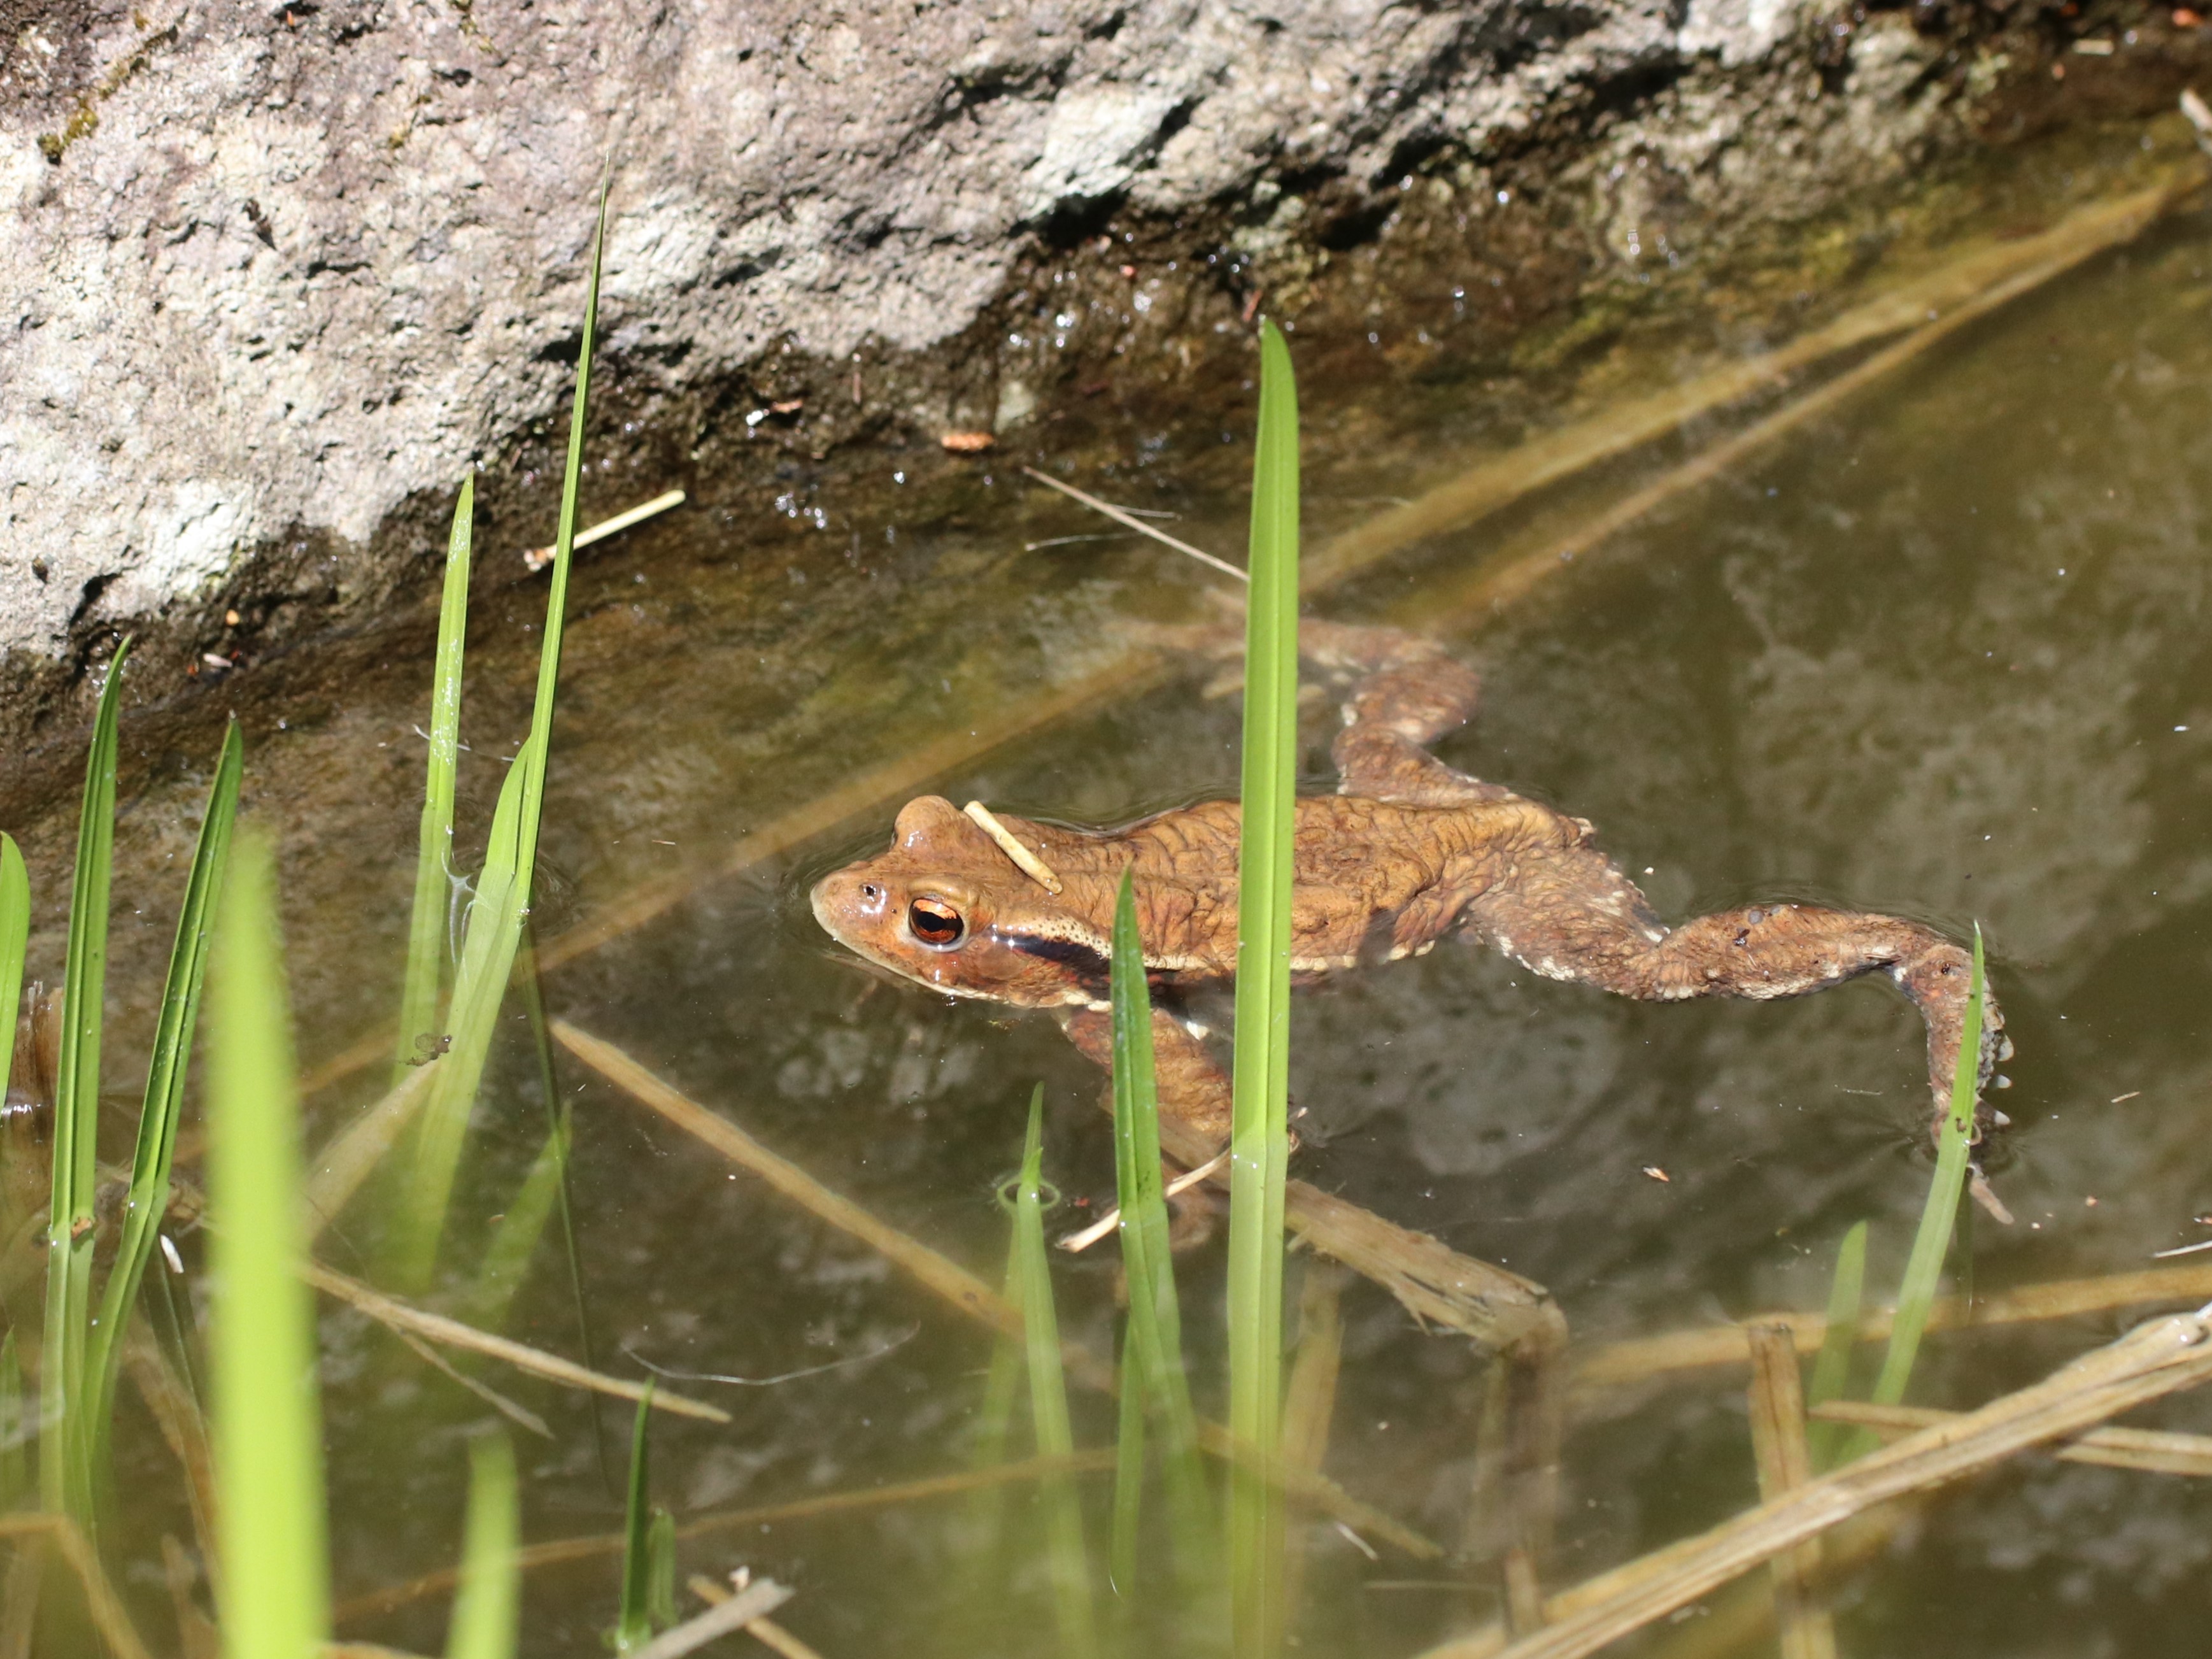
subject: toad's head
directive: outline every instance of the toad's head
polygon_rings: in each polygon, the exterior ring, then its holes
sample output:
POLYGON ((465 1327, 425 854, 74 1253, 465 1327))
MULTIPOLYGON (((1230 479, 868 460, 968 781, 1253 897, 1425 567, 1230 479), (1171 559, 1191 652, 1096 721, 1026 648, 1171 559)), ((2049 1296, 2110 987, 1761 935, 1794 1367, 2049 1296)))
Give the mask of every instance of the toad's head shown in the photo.
MULTIPOLYGON (((1108 944, 1088 922, 1044 891, 981 827, 942 798, 926 795, 909 803, 897 816, 893 845, 884 853, 832 872, 816 884, 811 896, 814 915, 829 933, 862 957, 905 978, 950 995, 980 998, 1025 1006, 1105 1006, 1108 944)), ((1012 820, 1016 833, 1033 827, 1012 820)))

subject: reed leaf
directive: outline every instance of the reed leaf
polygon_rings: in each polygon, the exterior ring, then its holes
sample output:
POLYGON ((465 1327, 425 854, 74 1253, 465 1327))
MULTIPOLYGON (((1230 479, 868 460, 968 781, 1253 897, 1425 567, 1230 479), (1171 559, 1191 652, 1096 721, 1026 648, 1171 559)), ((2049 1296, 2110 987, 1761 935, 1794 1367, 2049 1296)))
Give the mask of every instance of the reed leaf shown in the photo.
MULTIPOLYGON (((1041 1173, 1043 1089, 1040 1083, 1033 1092, 1015 1205, 1014 1241, 1031 1410, 1037 1453, 1045 1459, 1070 1457, 1073 1445, 1061 1352, 1043 1226, 1041 1173)), ((1041 1479, 1038 1487, 1059 1643, 1056 1651, 1066 1659, 1089 1659, 1097 1650, 1091 1583, 1077 1494, 1072 1474, 1060 1474, 1041 1479)))
POLYGON ((469 1121, 495 1030, 499 1008, 514 970, 533 880, 571 562, 605 228, 606 186, 603 182, 573 400, 561 505, 530 732, 515 756, 500 793, 475 899, 471 903, 447 1024, 453 1043, 418 1126, 412 1170, 404 1193, 394 1266, 403 1282, 419 1286, 429 1279, 445 1225, 469 1121))
POLYGON ((1205 1577, 1213 1531, 1181 1343, 1179 1301, 1173 1273, 1169 1218, 1162 1180, 1152 1009, 1134 905, 1132 872, 1125 870, 1117 896, 1111 942, 1113 1096, 1121 1242, 1128 1291, 1121 1413, 1124 1461, 1116 1482, 1113 1571, 1115 1588, 1127 1595, 1134 1583, 1146 1416, 1156 1416, 1161 1424, 1163 1459, 1177 1571, 1193 1580, 1205 1577))
POLYGON ((1142 1364, 1134 1342, 1126 1334, 1118 1368, 1116 1453, 1109 1558, 1109 1584, 1125 1612, 1138 1585, 1143 1493, 1147 1458, 1146 1419, 1151 1409, 1142 1364))
POLYGON ((518 1640, 520 1587, 518 1490, 514 1449, 504 1433, 492 1433, 477 1438, 471 1445, 471 1480, 460 1579, 449 1623, 445 1659, 512 1659, 518 1640))
POLYGON ((210 1076, 207 1168, 214 1314, 210 1340, 223 1633, 229 1659, 300 1659, 327 1638, 330 1624, 323 1472, 313 1299, 301 1274, 307 1254, 297 1096, 270 850, 259 836, 240 836, 222 896, 210 992, 210 1076))
POLYGON ((410 1068, 424 1059, 420 1039, 434 1038, 447 950, 447 921, 453 882, 453 836, 472 537, 473 473, 464 476, 450 532, 434 667, 424 799, 420 820, 417 863, 401 1002, 393 1085, 404 1081, 410 1068))
POLYGON ((617 1654, 628 1653, 645 1645, 653 1637, 650 1607, 652 1581, 651 1510, 649 1502, 649 1421, 654 1383, 648 1378, 634 1419, 624 1523, 624 1546, 617 1620, 611 1638, 617 1654))
POLYGON ((1903 1399, 1936 1294, 1966 1181, 1978 1076, 1984 1001, 1984 955, 1981 930, 1976 925, 1972 974, 1950 1105, 1940 1135, 1937 1163, 1901 1285, 1887 1350, 1870 1399, 1877 1405, 1895 1405, 1903 1399))
MULTIPOLYGON (((1024 1356, 1022 1333, 1001 1329, 994 1336, 981 1401, 976 1415, 969 1468, 979 1472, 1000 1466, 1007 1458, 1018 1390, 1023 1381, 1024 1356)), ((994 1483, 977 1487, 970 1502, 970 1520, 975 1532, 977 1555, 988 1555, 997 1545, 1006 1499, 1004 1486, 994 1483)), ((1005 1302, 1018 1307, 1021 1279, 1018 1244, 1011 1236, 1002 1293, 1005 1302)))
POLYGON ((679 1620, 676 1594, 677 1528, 672 1513, 663 1506, 653 1507, 647 1534, 646 1609, 650 1626, 656 1631, 666 1630, 679 1620))
POLYGON ((242 769, 242 738, 234 719, 228 726, 194 850, 163 989, 139 1123, 131 1182, 118 1249, 104 1288, 100 1318, 91 1334, 87 1369, 88 1408, 83 1425, 95 1471, 106 1466, 104 1451, 120 1369, 121 1347, 147 1265, 152 1258, 170 1200, 170 1178, 194 1031, 236 813, 242 769))
MULTIPOLYGON (((598 1369, 594 1327, 591 1320, 575 1226, 569 1160, 573 1151, 572 1109, 561 1097, 554 1059, 553 1039, 545 1009, 535 930, 526 921, 522 933, 518 971, 548 1120, 548 1135, 558 1140, 552 1191, 563 1249, 569 1297, 575 1317, 581 1357, 587 1368, 598 1369)), ((611 1487, 611 1464, 602 1416, 595 1407, 592 1414, 594 1447, 603 1483, 611 1487)))
POLYGON ((42 1506, 51 1512, 66 1514, 89 1530, 92 1523, 91 1477, 85 1387, 94 1235, 95 1151, 100 1089, 100 1054, 106 950, 118 746, 117 720, 127 640, 112 659, 99 701, 87 763, 69 923, 53 1127, 44 1334, 40 1368, 41 1430, 40 1468, 42 1506))
MULTIPOLYGON (((1850 1360, 1857 1340, 1863 1307, 1868 1224, 1862 1219, 1848 1231, 1839 1248, 1827 1306, 1824 1332, 1808 1389, 1806 1401, 1808 1410, 1844 1397, 1847 1389, 1850 1360)), ((1815 1421, 1808 1432, 1809 1451, 1814 1472, 1824 1472, 1839 1459, 1850 1437, 1849 1431, 1838 1424, 1815 1421)))
POLYGON ((564 1111, 556 1115, 554 1126, 499 1224, 485 1252, 470 1302, 476 1323, 492 1331, 501 1328, 556 1205, 571 1139, 570 1118, 564 1111))
POLYGON ((1272 320, 1261 325, 1260 410, 1251 522, 1242 763, 1238 972, 1236 988, 1228 1296, 1231 1434, 1259 1454, 1231 1470, 1229 1545, 1233 1652, 1243 1659, 1273 1654, 1281 1641, 1284 1517, 1279 1493, 1259 1472, 1275 1458, 1280 1420, 1285 1181, 1286 1173, 1290 951, 1297 708, 1298 475, 1297 397, 1288 351, 1272 320))

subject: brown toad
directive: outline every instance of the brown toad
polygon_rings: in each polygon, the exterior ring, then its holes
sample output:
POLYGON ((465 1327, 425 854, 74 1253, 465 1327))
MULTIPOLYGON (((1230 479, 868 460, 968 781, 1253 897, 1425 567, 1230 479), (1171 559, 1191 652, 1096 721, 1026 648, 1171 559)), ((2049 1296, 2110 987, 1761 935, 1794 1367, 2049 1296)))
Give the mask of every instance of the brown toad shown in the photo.
MULTIPOLYGON (((1334 750, 1340 793, 1297 802, 1292 973, 1305 979, 1425 951, 1447 933, 1472 934, 1540 975, 1654 1001, 1724 995, 1762 1000, 1806 994, 1875 970, 1887 973, 1923 1014, 1936 1123, 1948 1102, 1972 974, 1969 952, 1916 921, 1793 903, 1761 904, 1666 926, 1632 883, 1594 847, 1591 824, 1448 768, 1422 746, 1472 717, 1480 679, 1433 642, 1397 630, 1305 621, 1301 653, 1350 686, 1334 750)), ((825 930, 865 957, 943 994, 1054 1010, 1079 1048, 1103 1065, 1109 1060, 1109 934, 1121 872, 1130 867, 1149 981, 1163 994, 1154 1018, 1163 1109, 1216 1143, 1229 1129, 1229 1081, 1196 1034, 1173 1012, 1178 990, 1233 978, 1237 946, 1238 805, 1218 800, 1164 812, 1120 830, 1091 831, 1006 817, 1002 828, 1057 879, 1058 892, 1024 869, 983 825, 938 796, 921 796, 899 812, 891 848, 823 878, 812 890, 812 908, 825 930)), ((2012 1051, 1992 996, 1986 1006, 1978 1080, 2012 1051)), ((1219 629, 1172 630, 1182 643, 1226 653, 1232 645, 1219 629)), ((1982 1107, 1982 1126, 2003 1119, 1982 1107)))

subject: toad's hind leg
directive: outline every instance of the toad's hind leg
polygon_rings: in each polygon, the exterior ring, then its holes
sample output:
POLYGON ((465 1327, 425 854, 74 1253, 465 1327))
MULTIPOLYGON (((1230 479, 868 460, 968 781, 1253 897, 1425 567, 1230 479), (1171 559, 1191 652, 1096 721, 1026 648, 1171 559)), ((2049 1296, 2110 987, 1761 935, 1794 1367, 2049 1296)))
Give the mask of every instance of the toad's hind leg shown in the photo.
MULTIPOLYGON (((1534 971, 1646 1000, 1675 1000, 1711 996, 1771 1000, 1808 994, 1875 970, 1891 976, 1920 1012, 1926 1027, 1929 1083, 1938 1125, 1949 1101, 1971 982, 1970 952, 1917 921, 1794 903, 1753 906, 1698 918, 1670 930, 1659 923, 1633 885, 1595 850, 1579 846, 1540 860, 1523 860, 1516 878, 1491 890, 1468 906, 1468 926, 1534 971)), ((1990 1083, 1994 1063, 2012 1052, 1994 998, 1986 995, 1977 1089, 1990 1083)))
POLYGON ((1301 624, 1300 653, 1319 666, 1352 679, 1343 708, 1344 727, 1333 744, 1332 757, 1340 775, 1340 793, 1403 805, 1450 805, 1510 798, 1510 791, 1460 773, 1429 754, 1425 745, 1471 720, 1480 702, 1481 683, 1476 671, 1453 658, 1437 642, 1395 629, 1307 621, 1301 624))

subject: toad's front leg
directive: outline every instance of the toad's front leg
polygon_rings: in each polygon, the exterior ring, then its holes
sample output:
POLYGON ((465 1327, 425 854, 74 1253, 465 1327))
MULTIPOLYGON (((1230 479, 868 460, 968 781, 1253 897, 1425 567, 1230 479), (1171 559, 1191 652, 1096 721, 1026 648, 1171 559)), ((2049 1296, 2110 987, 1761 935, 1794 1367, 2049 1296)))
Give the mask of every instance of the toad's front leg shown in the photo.
MULTIPOLYGON (((1191 1168, 1206 1161, 1226 1145, 1231 1130, 1231 1081, 1199 1038, 1173 1016, 1156 1007, 1151 1019, 1164 1150, 1191 1168)), ((1079 1050, 1110 1075, 1113 1063, 1112 1017, 1108 1011, 1084 1008, 1064 1015, 1063 1027, 1079 1050)))

